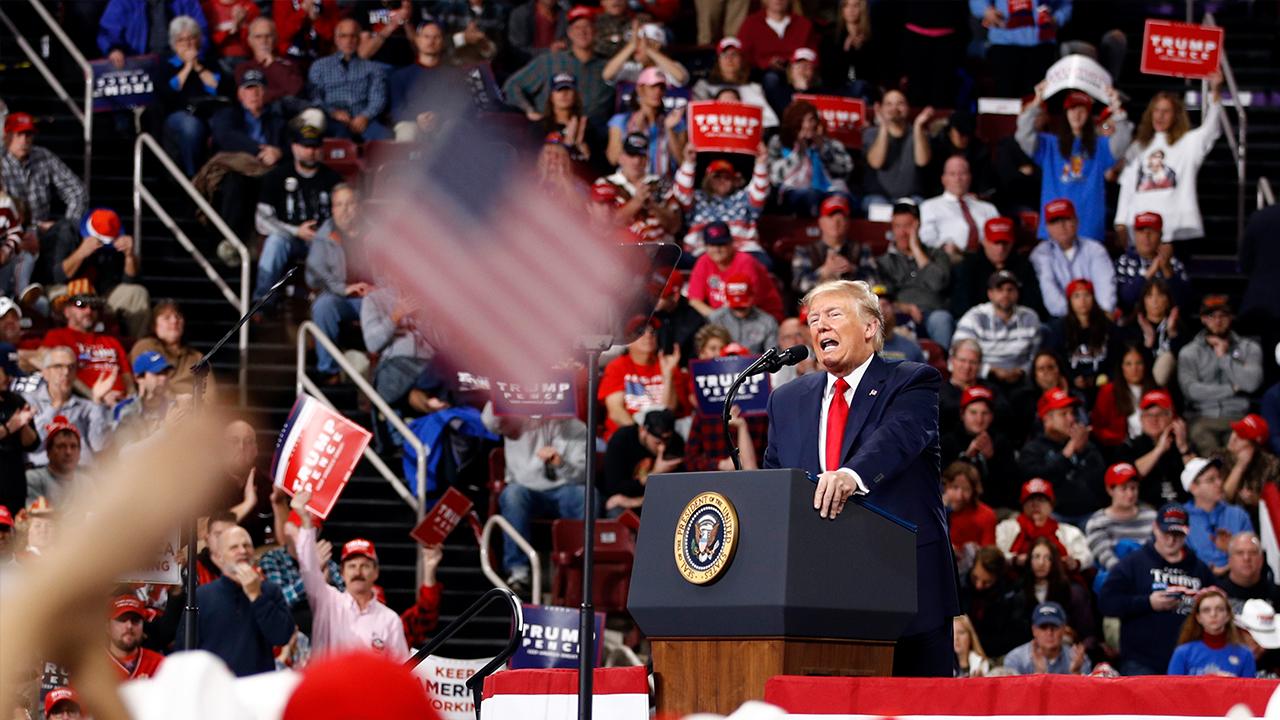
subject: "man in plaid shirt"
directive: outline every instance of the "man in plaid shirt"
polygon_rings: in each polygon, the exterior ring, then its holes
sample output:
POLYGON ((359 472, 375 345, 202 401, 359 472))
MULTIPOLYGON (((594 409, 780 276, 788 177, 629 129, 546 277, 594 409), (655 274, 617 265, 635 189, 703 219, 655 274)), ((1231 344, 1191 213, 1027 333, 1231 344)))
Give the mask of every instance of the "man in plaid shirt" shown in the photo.
POLYGON ((377 120, 387 105, 387 82, 383 71, 375 62, 358 57, 356 53, 359 42, 360 27, 356 21, 348 18, 341 21, 336 25, 334 41, 337 50, 334 54, 316 61, 310 68, 308 82, 312 102, 325 111, 329 121, 329 131, 332 136, 353 138, 359 141, 392 139, 392 132, 377 120))
POLYGON ((13 197, 22 199, 28 207, 30 223, 37 230, 41 251, 33 273, 15 280, 16 289, 22 290, 33 278, 38 282, 51 283, 53 279, 54 248, 60 240, 73 246, 79 243, 78 225, 87 208, 87 192, 80 179, 55 155, 47 149, 34 145, 35 123, 31 115, 24 113, 12 113, 6 117, 4 128, 4 153, 0 161, 0 173, 5 191, 13 197), (62 218, 53 217, 51 198, 55 191, 65 208, 62 218))

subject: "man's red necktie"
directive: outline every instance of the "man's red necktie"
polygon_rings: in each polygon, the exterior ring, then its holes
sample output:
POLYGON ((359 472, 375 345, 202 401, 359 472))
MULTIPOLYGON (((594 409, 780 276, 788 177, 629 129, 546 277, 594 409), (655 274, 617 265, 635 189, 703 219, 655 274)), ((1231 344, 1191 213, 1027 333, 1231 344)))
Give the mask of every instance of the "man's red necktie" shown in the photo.
POLYGON ((969 229, 967 243, 965 250, 969 252, 973 252, 977 251, 979 244, 979 231, 975 221, 963 197, 958 198, 961 211, 969 229))
POLYGON ((844 378, 838 378, 834 385, 834 392, 828 409, 826 433, 826 471, 836 471, 841 465, 841 455, 844 433, 849 410, 849 406, 845 398, 845 393, 850 387, 844 378))

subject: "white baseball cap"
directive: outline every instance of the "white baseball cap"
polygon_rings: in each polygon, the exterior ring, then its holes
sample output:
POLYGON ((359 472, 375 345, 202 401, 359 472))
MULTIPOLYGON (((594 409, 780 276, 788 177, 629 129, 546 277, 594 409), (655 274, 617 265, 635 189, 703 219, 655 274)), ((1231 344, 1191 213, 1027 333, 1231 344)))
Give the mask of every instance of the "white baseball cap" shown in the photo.
POLYGON ((17 312, 19 318, 23 317, 22 311, 19 305, 12 299, 6 296, 0 296, 0 318, 12 311, 17 312))
POLYGON ((1180 477, 1181 483, 1185 491, 1189 492, 1192 484, 1208 467, 1221 467, 1221 461, 1216 458, 1205 458, 1197 457, 1187 462, 1180 477))
POLYGON ((1235 623, 1238 627, 1247 631, 1260 646, 1268 650, 1280 648, 1280 632, 1277 628, 1275 620, 1275 610, 1268 601, 1260 599, 1250 599, 1245 602, 1239 613, 1235 615, 1235 623))

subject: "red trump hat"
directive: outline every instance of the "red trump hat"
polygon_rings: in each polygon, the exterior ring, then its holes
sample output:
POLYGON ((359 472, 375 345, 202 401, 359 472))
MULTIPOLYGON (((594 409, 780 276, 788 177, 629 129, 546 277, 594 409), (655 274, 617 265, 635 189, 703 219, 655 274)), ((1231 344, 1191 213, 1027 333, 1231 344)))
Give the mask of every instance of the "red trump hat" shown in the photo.
POLYGON ((128 614, 135 614, 145 619, 146 615, 146 608, 140 599, 133 595, 119 595, 113 599, 110 614, 110 619, 117 619, 128 614))
POLYGON ((1266 420, 1259 415, 1250 413, 1229 426, 1240 438, 1259 444, 1267 442, 1270 435, 1269 425, 1266 420))
POLYGON ((1015 240, 1014 231, 1014 224, 1011 219, 1003 217, 996 217, 987 221, 984 226, 984 232, 986 240, 992 242, 1007 243, 1011 243, 1015 240))
POLYGON ((1066 198, 1057 198, 1046 204, 1044 208, 1044 213, 1046 222, 1052 222, 1056 220, 1075 218, 1077 215, 1075 207, 1073 202, 1066 198))
POLYGON ((1043 419, 1049 412, 1059 409, 1071 407, 1077 405, 1079 400, 1064 390, 1059 388, 1051 388, 1042 395, 1037 404, 1037 413, 1039 417, 1043 419))
POLYGON ((966 408, 971 404, 975 402, 986 402, 990 408, 994 400, 994 394, 990 389, 979 385, 975 385, 963 391, 960 404, 962 409, 966 408))
POLYGON ((341 560, 343 562, 352 557, 359 556, 364 556, 376 563, 378 562, 375 548, 372 542, 366 539, 361 538, 357 538, 349 541, 342 547, 341 560))
POLYGON ((1154 212, 1144 212, 1139 214, 1135 217, 1134 224, 1135 230, 1146 229, 1153 229, 1157 231, 1162 231, 1163 223, 1162 216, 1154 212))
POLYGON ((1090 294, 1094 294, 1094 286, 1090 280, 1083 278, 1077 278, 1070 281, 1066 287, 1065 294, 1068 298, 1078 290, 1087 290, 1090 294))
POLYGON ((1168 411, 1173 411, 1173 401, 1169 392, 1162 389, 1154 389, 1144 394, 1140 400, 1139 409, 1144 410, 1155 405, 1168 411))
POLYGON ((1020 503, 1024 503, 1031 497, 1035 495, 1044 495, 1052 504, 1056 500, 1052 483, 1041 478, 1034 478, 1025 482, 1022 487, 1020 497, 1020 503))
POLYGON ((1113 465, 1107 469, 1104 478, 1105 485, 1109 488, 1118 486, 1130 481, 1138 481, 1138 473, 1135 467, 1131 463, 1121 462, 1113 465))

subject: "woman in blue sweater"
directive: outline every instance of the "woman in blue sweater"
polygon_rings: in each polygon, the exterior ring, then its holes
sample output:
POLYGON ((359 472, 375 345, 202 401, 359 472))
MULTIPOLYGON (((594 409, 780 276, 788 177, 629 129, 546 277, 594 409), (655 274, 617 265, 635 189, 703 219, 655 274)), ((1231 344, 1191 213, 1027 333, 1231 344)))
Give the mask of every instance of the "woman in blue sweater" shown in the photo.
POLYGON ((1195 599, 1191 613, 1183 624, 1178 644, 1171 658, 1167 671, 1169 675, 1215 675, 1251 678, 1255 676, 1255 660, 1249 649, 1243 644, 1238 630, 1233 623, 1233 614, 1226 594, 1216 586, 1201 592, 1195 599))
MULTIPOLYGON (((1040 207, 1056 198, 1064 197, 1073 201, 1079 214, 1079 236, 1104 242, 1107 223, 1105 182, 1109 173, 1124 155, 1132 137, 1133 126, 1127 117, 1114 88, 1108 88, 1110 114, 1103 126, 1106 137, 1101 133, 1093 113, 1095 102, 1088 94, 1077 90, 1069 91, 1061 101, 1062 114, 1052 114, 1045 132, 1038 132, 1037 128, 1045 99, 1043 94, 1047 83, 1041 82, 1036 88, 1035 97, 1019 115, 1015 137, 1020 147, 1042 170, 1040 207)), ((1048 238, 1042 212, 1038 238, 1048 238)))

